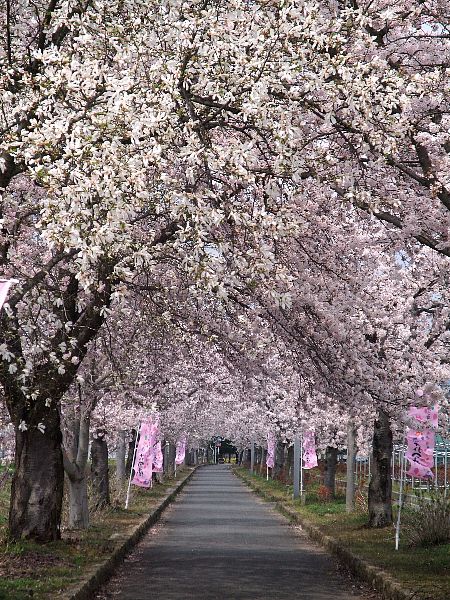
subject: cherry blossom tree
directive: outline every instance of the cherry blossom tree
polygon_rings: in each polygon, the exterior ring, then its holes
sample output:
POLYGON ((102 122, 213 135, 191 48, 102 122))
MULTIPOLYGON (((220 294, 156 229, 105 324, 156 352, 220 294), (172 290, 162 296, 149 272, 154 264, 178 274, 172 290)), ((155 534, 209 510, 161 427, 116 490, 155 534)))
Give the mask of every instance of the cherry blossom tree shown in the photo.
MULTIPOLYGON (((432 261, 422 245, 447 259, 448 183, 448 66, 441 60, 448 50, 448 16, 440 0, 412 6, 410 2, 286 2, 206 1, 135 2, 33 3, 24 0, 1 8, 0 88, 3 96, 0 115, 1 273, 21 280, 0 318, 0 379, 16 434, 16 469, 13 483, 10 535, 45 540, 58 538, 63 476, 59 403, 75 381, 77 371, 106 318, 134 285, 160 298, 176 295, 180 307, 193 288, 234 304, 217 333, 207 320, 199 329, 230 350, 228 360, 235 366, 247 347, 247 381, 269 370, 264 350, 273 333, 305 381, 327 397, 340 397, 353 413, 359 404, 379 410, 381 438, 388 436, 390 414, 412 401, 414 387, 446 377, 440 361, 448 338, 448 308, 444 262, 422 271, 419 285, 406 279, 395 261, 413 262, 414 270, 432 261), (249 351, 259 331, 261 353, 249 351), (387 292, 376 295, 371 278, 387 292), (390 253, 375 247, 389 242, 390 253)), ((287 408, 294 396, 290 389, 285 396, 287 408)))

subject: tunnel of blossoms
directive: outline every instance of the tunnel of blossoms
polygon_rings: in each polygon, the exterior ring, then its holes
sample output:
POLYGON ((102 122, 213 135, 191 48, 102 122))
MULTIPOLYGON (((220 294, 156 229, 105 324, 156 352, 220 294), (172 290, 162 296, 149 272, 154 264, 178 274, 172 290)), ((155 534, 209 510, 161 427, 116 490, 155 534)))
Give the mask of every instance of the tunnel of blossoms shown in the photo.
POLYGON ((369 529, 395 526, 399 536, 403 487, 447 495, 449 406, 450 108, 450 20, 448 0, 226 0, 50 0, 2 0, 0 4, 0 489, 0 536, 8 544, 28 540, 42 544, 60 540, 71 530, 87 531, 117 491, 121 503, 133 501, 136 454, 148 465, 147 487, 153 489, 179 469, 224 461, 295 489, 301 475, 301 495, 316 484, 334 498, 341 468, 349 512, 360 496, 369 529), (152 440, 151 461, 141 448, 146 435, 152 440), (310 471, 304 453, 307 446, 315 455, 310 471))

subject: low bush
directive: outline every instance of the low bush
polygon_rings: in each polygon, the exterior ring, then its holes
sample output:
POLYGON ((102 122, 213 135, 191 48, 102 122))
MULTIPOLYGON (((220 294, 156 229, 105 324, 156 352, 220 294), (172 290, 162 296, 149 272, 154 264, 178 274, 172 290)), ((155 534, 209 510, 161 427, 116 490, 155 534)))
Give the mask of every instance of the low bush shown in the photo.
POLYGON ((355 492, 355 507, 358 512, 364 514, 368 514, 368 499, 366 491, 362 487, 358 487, 355 492))
POLYGON ((410 546, 422 547, 431 546, 450 542, 450 498, 444 496, 442 492, 435 490, 428 495, 417 495, 417 508, 408 511, 405 515, 405 529, 410 546))
POLYGON ((330 502, 332 498, 331 490, 324 485, 319 485, 318 489, 317 490, 317 497, 320 502, 330 502))

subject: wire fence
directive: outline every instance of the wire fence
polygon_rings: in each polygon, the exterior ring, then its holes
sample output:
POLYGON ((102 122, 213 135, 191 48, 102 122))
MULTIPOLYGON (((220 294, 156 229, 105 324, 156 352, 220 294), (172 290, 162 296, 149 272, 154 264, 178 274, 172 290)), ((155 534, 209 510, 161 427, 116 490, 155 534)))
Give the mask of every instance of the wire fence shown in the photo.
MULTIPOLYGON (((436 443, 433 455, 433 478, 425 480, 406 474, 408 462, 405 456, 407 446, 400 443, 394 445, 391 461, 392 485, 392 495, 394 499, 398 499, 402 469, 402 462, 404 462, 403 471, 403 484, 405 491, 403 500, 406 504, 417 505, 417 499, 418 495, 426 496, 432 490, 439 490, 445 497, 450 494, 450 466, 449 462, 450 450, 450 441, 441 440, 436 443)), ((371 456, 357 456, 355 463, 355 483, 357 488, 363 491, 367 490, 371 475, 371 456)), ((346 480, 341 478, 337 480, 340 487, 345 487, 346 480)))

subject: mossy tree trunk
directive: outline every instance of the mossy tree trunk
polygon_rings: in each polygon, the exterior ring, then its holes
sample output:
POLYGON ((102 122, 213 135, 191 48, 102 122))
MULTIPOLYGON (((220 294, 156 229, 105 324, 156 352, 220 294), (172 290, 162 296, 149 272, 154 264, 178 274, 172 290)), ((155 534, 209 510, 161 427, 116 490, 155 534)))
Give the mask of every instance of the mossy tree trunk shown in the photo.
POLYGON ((369 515, 369 527, 384 527, 392 525, 393 521, 392 504, 392 494, 391 463, 393 447, 393 437, 388 414, 384 411, 380 410, 374 424, 373 447, 373 456, 371 474, 368 497, 369 515))
POLYGON ((337 463, 338 449, 331 446, 327 446, 326 451, 325 461, 324 484, 328 490, 332 498, 334 498, 336 493, 336 475, 337 463))
POLYGON ((97 430, 95 437, 92 442, 91 447, 91 458, 92 462, 91 469, 91 476, 94 499, 94 507, 97 509, 104 508, 110 504, 109 472, 108 457, 108 447, 106 439, 106 433, 102 430, 97 430))

